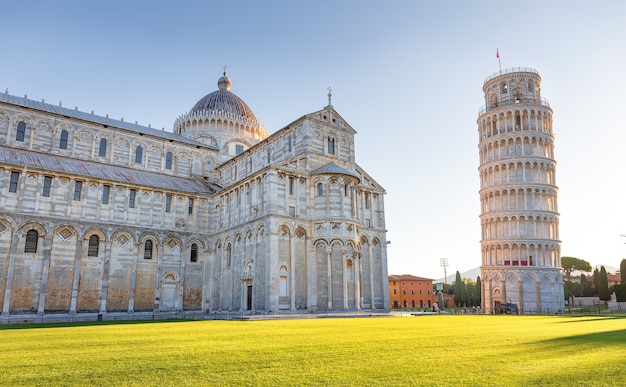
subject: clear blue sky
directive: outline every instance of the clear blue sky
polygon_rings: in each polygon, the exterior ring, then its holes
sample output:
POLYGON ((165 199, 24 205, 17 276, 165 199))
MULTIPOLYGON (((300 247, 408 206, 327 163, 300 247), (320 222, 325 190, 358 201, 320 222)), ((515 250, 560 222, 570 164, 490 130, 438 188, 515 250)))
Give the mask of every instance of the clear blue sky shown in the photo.
POLYGON ((149 1, 49 1, 9 2, 2 7, 0 89, 64 106, 171 130, 175 118, 188 111, 201 97, 213 91, 225 64, 233 82, 232 91, 244 100, 271 133, 303 115, 327 105, 327 86, 333 89, 333 106, 356 130, 357 162, 386 188, 389 274, 411 274, 434 278, 443 277, 440 258, 449 258, 448 275, 480 266, 480 240, 477 114, 483 103, 482 85, 485 78, 498 70, 496 47, 500 52, 502 67, 533 67, 542 75, 542 93, 554 110, 562 255, 576 256, 594 264, 617 266, 626 254, 625 196, 626 130, 624 115, 626 80, 623 69, 626 62, 626 1, 551 1, 281 1, 180 1, 164 3, 149 1))

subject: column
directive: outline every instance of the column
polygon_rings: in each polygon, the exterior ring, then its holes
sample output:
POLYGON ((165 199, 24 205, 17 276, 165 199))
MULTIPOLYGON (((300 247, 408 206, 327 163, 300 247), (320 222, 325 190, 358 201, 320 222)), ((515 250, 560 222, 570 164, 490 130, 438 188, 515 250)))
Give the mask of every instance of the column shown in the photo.
POLYGON ((13 231, 13 235, 9 255, 9 264, 7 273, 7 277, 5 290, 3 303, 2 316, 8 316, 10 313, 10 305, 12 289, 12 281, 14 273, 15 261, 17 246, 19 239, 20 234, 19 230, 13 231))
POLYGON ((43 256, 42 277, 40 291, 39 295, 38 314, 43 316, 45 309, 45 299, 47 288, 48 277, 50 265, 51 255, 52 235, 44 238, 43 252, 43 256))
POLYGON ((326 252, 327 254, 327 289, 328 295, 327 308, 328 310, 332 309, 332 272, 331 265, 332 261, 331 258, 332 246, 327 246, 326 252))
POLYGON ((104 262, 103 266, 102 279, 102 286, 100 296, 101 298, 100 303, 100 313, 106 313, 107 307, 108 288, 109 274, 111 254, 112 244, 112 240, 107 240, 105 243, 104 262))
POLYGON ((132 264, 131 275, 131 281, 130 285, 129 300, 128 313, 134 313, 134 305, 135 291, 137 275, 137 269, 138 261, 142 252, 140 248, 141 244, 139 242, 135 244, 136 248, 136 252, 135 257, 136 257, 132 264))
POLYGON ((77 244, 76 249, 74 266, 72 287, 70 309, 70 313, 72 314, 76 313, 77 302, 77 298, 79 289, 79 284, 81 263, 81 259, 83 247, 85 240, 81 240, 77 234, 77 244))

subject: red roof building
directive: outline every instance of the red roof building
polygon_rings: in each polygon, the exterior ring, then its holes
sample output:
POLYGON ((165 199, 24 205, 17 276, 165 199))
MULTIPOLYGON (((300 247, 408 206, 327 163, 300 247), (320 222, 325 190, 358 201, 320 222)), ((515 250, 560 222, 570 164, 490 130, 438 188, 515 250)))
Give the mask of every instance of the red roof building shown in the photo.
POLYGON ((434 280, 429 278, 419 277, 407 274, 400 275, 390 275, 388 278, 388 283, 390 299, 390 304, 392 309, 407 308, 431 308, 436 301, 436 295, 433 289, 433 284, 434 280))

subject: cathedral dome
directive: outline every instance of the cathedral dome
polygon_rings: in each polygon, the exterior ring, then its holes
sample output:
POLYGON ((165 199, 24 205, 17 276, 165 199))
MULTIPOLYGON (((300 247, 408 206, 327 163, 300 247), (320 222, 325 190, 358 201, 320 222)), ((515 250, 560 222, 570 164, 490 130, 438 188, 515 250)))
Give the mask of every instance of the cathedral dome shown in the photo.
POLYGON ((229 90, 232 84, 225 71, 222 77, 219 78, 218 83, 218 90, 207 95, 198 101, 191 110, 189 114, 205 111, 220 111, 228 113, 254 121, 256 121, 256 118, 252 111, 245 102, 229 90))

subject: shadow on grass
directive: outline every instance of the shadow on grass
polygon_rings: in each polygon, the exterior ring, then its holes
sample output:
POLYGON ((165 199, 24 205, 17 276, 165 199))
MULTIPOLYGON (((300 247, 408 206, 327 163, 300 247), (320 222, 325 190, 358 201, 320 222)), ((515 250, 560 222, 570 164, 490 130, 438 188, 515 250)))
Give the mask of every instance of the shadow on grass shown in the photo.
POLYGON ((605 320, 626 319, 626 315, 622 314, 618 315, 584 315, 563 315, 564 319, 555 323, 568 323, 583 322, 587 322, 591 319, 596 320, 601 320, 599 319, 605 320))
POLYGON ((165 323, 180 322, 178 323, 193 322, 197 320, 173 319, 160 319, 158 320, 118 320, 96 321, 72 322, 35 323, 21 324, 0 324, 0 330, 34 329, 49 328, 83 327, 94 326, 123 325, 157 324, 161 323, 165 323))
POLYGON ((585 348, 585 346, 591 345, 595 347, 602 346, 626 346, 626 328, 618 330, 599 332, 576 335, 559 338, 550 339, 542 341, 542 343, 558 345, 560 347, 571 346, 575 346, 579 349, 585 348))

